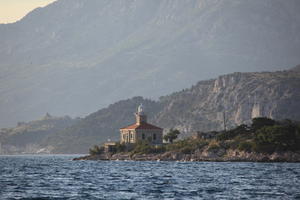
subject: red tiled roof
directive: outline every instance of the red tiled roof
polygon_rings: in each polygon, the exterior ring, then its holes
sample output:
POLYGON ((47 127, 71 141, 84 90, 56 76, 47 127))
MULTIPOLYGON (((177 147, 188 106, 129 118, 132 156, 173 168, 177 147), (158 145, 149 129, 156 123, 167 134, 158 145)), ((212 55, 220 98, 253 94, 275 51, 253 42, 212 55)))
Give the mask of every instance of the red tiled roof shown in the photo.
POLYGON ((122 128, 120 129, 155 129, 162 130, 162 128, 157 127, 151 124, 145 123, 141 123, 140 125, 136 124, 133 124, 129 126, 122 128))

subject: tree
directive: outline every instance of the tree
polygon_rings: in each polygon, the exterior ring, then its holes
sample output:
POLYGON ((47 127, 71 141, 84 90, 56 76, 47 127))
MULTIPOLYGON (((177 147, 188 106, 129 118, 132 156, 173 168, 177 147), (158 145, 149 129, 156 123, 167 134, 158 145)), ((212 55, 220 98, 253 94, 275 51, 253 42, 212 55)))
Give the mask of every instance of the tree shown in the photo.
POLYGON ((135 148, 133 150, 134 153, 143 154, 148 154, 152 152, 152 147, 148 141, 139 141, 135 146, 135 148))
POLYGON ((104 151, 104 147, 99 147, 98 145, 94 145, 94 147, 89 149, 89 154, 92 155, 99 155, 103 153, 104 151))
POLYGON ((274 151, 279 150, 298 150, 300 147, 299 148, 300 143, 300 139, 299 134, 295 125, 276 125, 272 126, 266 126, 262 128, 257 131, 255 136, 255 140, 256 145, 258 148, 266 146, 270 146, 270 150, 274 151))
POLYGON ((252 123, 251 127, 253 131, 256 131, 265 126, 272 126, 276 124, 276 121, 266 117, 256 117, 258 118, 254 118, 252 119, 252 123))
POLYGON ((123 143, 117 142, 119 143, 116 143, 115 149, 114 147, 115 152, 124 152, 128 149, 126 149, 126 145, 123 143))
POLYGON ((229 140, 235 138, 237 136, 239 136, 244 135, 249 133, 249 127, 247 126, 248 125, 242 124, 240 125, 235 128, 224 132, 217 135, 217 140, 229 140))
POLYGON ((164 137, 164 140, 169 141, 167 142, 173 143, 174 140, 177 139, 177 138, 180 133, 180 131, 176 129, 175 130, 171 129, 170 130, 164 137))

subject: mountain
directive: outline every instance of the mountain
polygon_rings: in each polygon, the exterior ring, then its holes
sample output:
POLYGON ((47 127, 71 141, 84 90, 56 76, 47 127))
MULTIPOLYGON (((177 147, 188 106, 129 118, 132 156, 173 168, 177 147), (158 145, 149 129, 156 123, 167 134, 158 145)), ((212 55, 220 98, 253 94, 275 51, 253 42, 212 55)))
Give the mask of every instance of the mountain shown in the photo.
POLYGON ((68 127, 75 124, 77 122, 81 120, 77 119, 73 119, 68 116, 62 117, 54 117, 47 113, 44 117, 38 120, 32 121, 27 123, 23 122, 19 122, 15 128, 4 128, 0 130, 0 154, 9 154, 32 153, 48 153, 53 151, 54 147, 49 145, 46 147, 42 145, 42 141, 46 140, 47 137, 68 127))
POLYGON ((223 130, 224 114, 227 127, 234 127, 243 123, 250 123, 252 118, 259 117, 266 117, 280 120, 285 119, 289 119, 300 120, 300 71, 291 71, 236 73, 220 76, 216 79, 212 79, 207 81, 201 81, 190 88, 161 98, 160 102, 163 108, 155 117, 154 122, 164 127, 169 128, 175 127, 186 133, 190 134, 196 131, 202 131, 223 130))
MULTIPOLYGON (((119 141, 119 128, 128 125, 135 121, 134 114, 138 105, 142 103, 146 109, 149 122, 162 127, 167 131, 171 128, 177 128, 182 132, 181 137, 189 136, 197 131, 203 132, 204 131, 223 130, 223 112, 225 115, 227 128, 231 128, 244 123, 250 123, 252 118, 257 117, 267 117, 279 120, 286 119, 291 119, 300 121, 300 72, 292 70, 269 72, 235 73, 219 76, 218 78, 205 81, 200 81, 195 85, 187 89, 164 96, 160 97, 159 101, 155 101, 139 97, 135 97, 130 99, 119 101, 107 107, 89 115, 70 126, 47 135, 38 142, 40 148, 46 149, 53 153, 86 153, 91 146, 96 144, 100 144, 109 140, 119 141)), ((24 137, 14 137, 13 141, 23 143, 24 137)))
POLYGON ((19 121, 29 121, 49 111, 60 117, 66 113, 72 116, 85 115, 119 100, 139 96, 155 99, 162 95, 188 87, 197 81, 236 71, 244 72, 266 70, 271 71, 290 67, 300 63, 300 1, 262 0, 240 1, 216 0, 163 0, 159 1, 139 0, 59 0, 46 7, 35 9, 20 21, 12 24, 0 24, 0 127, 12 126, 19 121))

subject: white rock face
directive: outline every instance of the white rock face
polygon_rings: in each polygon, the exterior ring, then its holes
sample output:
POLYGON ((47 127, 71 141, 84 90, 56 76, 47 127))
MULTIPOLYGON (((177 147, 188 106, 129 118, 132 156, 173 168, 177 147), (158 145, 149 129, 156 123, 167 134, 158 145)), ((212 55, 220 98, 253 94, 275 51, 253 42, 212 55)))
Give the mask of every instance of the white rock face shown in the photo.
POLYGON ((251 118, 254 118, 262 116, 260 114, 260 105, 257 103, 253 105, 251 118))
POLYGON ((155 118, 157 123, 164 127, 173 126, 180 127, 181 132, 189 133, 192 131, 202 131, 223 130, 223 114, 225 111, 225 120, 228 128, 236 126, 245 123, 250 123, 252 118, 259 117, 267 117, 277 119, 283 119, 287 118, 296 120, 300 118, 300 73, 293 71, 284 71, 282 72, 243 73, 235 73, 222 76, 214 80, 205 81, 201 81, 190 89, 168 96, 163 99, 163 104, 169 106, 159 113, 155 118))

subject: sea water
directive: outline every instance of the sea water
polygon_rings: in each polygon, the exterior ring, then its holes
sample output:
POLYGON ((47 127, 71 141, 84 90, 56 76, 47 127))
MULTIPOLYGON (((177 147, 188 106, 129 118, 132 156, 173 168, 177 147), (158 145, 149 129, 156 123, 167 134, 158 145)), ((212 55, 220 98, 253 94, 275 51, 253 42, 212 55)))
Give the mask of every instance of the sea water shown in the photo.
POLYGON ((0 199, 121 199, 233 199, 300 199, 300 163, 263 163, 241 162, 152 162, 120 161, 72 161, 75 155, 64 156, 52 155, 46 156, 0 156, 0 199))

